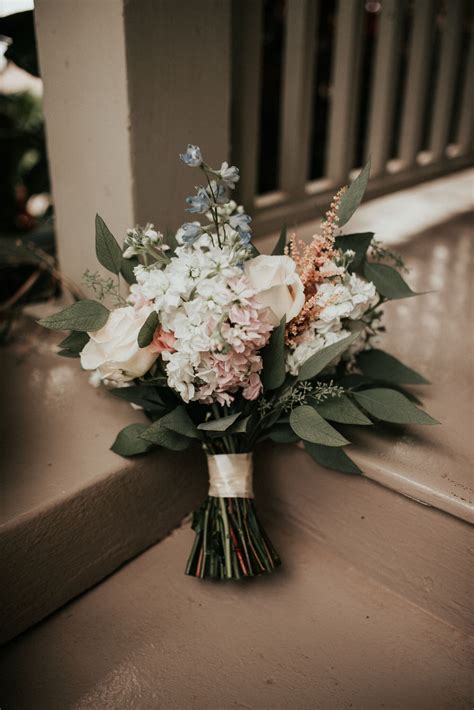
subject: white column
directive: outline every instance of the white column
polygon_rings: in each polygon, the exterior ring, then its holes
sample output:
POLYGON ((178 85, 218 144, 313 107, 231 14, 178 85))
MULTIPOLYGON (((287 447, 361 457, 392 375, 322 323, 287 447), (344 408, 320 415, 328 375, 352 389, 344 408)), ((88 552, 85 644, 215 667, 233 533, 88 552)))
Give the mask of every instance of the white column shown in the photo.
POLYGON ((41 71, 45 88, 45 108, 49 155, 57 223, 58 252, 61 266, 67 275, 79 282, 86 267, 96 269, 94 250, 94 216, 98 211, 118 238, 122 238, 128 225, 152 221, 158 229, 175 228, 187 219, 184 200, 200 177, 180 162, 177 155, 191 142, 200 145, 208 162, 215 163, 229 156, 230 76, 230 0, 200 0, 199 4, 179 0, 36 0, 35 9, 41 71))
POLYGON ((95 270, 94 217, 98 211, 118 237, 134 222, 127 85, 125 41, 121 0, 82 0, 78 3, 72 0, 35 0, 35 14, 40 66, 44 84, 44 101, 49 159, 56 219, 57 246, 61 269, 79 284, 86 267, 95 270))

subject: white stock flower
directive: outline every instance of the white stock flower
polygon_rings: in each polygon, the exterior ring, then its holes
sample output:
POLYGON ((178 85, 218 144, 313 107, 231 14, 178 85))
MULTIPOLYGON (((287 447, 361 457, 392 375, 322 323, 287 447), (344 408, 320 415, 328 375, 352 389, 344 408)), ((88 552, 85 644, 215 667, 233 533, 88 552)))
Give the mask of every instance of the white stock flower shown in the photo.
POLYGON ((152 309, 151 307, 138 310, 130 306, 115 309, 111 312, 105 326, 98 331, 89 333, 90 339, 80 354, 82 368, 86 370, 96 370, 101 378, 116 383, 126 382, 146 373, 157 359, 157 353, 148 348, 139 348, 137 341, 138 333, 152 309))
POLYGON ((288 256, 276 256, 260 255, 244 263, 244 271, 252 286, 256 291, 256 297, 259 302, 271 309, 274 325, 278 324, 285 315, 287 323, 297 316, 305 303, 304 288, 300 278, 296 271, 296 263, 288 256))

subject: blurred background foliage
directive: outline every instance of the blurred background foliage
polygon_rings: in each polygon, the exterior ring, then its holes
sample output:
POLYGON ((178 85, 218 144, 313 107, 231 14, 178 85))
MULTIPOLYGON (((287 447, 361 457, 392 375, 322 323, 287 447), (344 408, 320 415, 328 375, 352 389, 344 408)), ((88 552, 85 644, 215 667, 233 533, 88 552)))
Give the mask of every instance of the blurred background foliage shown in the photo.
POLYGON ((2 166, 0 179, 0 343, 7 340, 13 320, 24 305, 54 295, 58 287, 58 275, 56 271, 54 230, 43 110, 42 96, 32 10, 0 18, 0 162, 2 166))

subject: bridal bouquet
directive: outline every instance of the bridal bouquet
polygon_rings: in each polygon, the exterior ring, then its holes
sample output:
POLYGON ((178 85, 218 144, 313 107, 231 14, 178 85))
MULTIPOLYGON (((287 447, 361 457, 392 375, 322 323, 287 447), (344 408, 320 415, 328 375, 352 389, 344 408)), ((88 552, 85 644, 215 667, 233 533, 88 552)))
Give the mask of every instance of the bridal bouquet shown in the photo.
POLYGON ((157 446, 179 451, 195 445, 203 448, 207 456, 210 484, 208 497, 194 514, 195 540, 185 572, 201 578, 234 579, 272 572, 281 562, 257 516, 252 489, 252 452, 259 441, 302 442, 307 452, 320 465, 347 473, 361 473, 343 449, 349 442, 340 425, 431 424, 436 422, 416 406, 417 400, 402 385, 425 383, 426 379, 374 345, 381 332, 382 305, 387 300, 415 296, 400 274, 402 263, 373 239, 373 233, 341 234, 339 229, 349 220, 363 196, 369 173, 368 165, 350 187, 341 189, 335 196, 318 233, 306 244, 283 230, 271 256, 260 254, 251 240, 250 217, 228 195, 239 179, 239 170, 225 162, 217 169, 205 163, 199 148, 190 144, 180 160, 200 173, 205 182, 187 200, 189 213, 202 218, 184 223, 177 233, 164 236, 150 224, 128 230, 122 248, 100 217, 96 216, 96 250, 99 263, 115 276, 106 279, 87 271, 85 277, 96 298, 81 301, 39 322, 47 328, 72 331, 60 344, 62 356, 79 357, 83 369, 91 371, 93 381, 107 386, 113 394, 143 409, 150 423, 133 423, 120 432, 111 449, 122 456, 140 455, 157 446))

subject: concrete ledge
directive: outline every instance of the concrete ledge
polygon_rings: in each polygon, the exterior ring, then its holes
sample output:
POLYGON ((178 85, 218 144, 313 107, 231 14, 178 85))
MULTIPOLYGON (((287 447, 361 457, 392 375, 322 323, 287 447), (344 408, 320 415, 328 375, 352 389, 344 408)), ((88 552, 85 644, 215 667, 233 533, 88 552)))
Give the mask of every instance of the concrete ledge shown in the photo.
POLYGON ((347 475, 329 471, 314 464, 306 452, 295 446, 265 447, 258 451, 256 459, 257 478, 255 487, 257 504, 274 523, 274 529, 291 526, 327 546, 349 563, 388 588, 441 619, 460 629, 474 631, 474 614, 467 561, 471 553, 471 528, 469 524, 441 511, 422 505, 364 477, 347 475))
POLYGON ((128 423, 142 419, 143 415, 107 393, 92 388, 77 362, 57 357, 53 352, 58 336, 45 333, 31 322, 23 321, 19 326, 15 342, 0 352, 5 385, 2 400, 2 491, 0 513, 0 568, 4 582, 0 589, 0 640, 4 642, 43 618, 112 572, 123 563, 166 535, 197 505, 206 493, 205 463, 201 453, 177 454, 162 451, 128 461, 112 453, 109 448, 119 430, 128 423))

